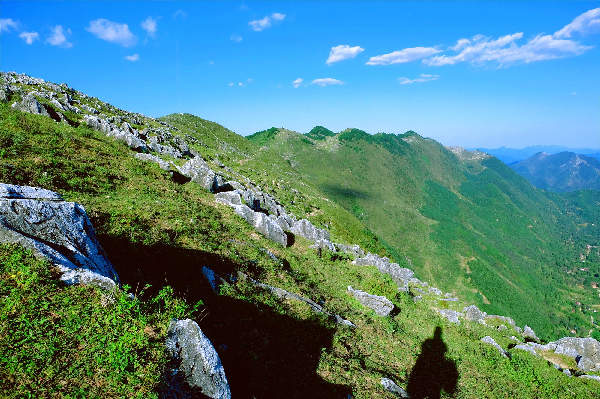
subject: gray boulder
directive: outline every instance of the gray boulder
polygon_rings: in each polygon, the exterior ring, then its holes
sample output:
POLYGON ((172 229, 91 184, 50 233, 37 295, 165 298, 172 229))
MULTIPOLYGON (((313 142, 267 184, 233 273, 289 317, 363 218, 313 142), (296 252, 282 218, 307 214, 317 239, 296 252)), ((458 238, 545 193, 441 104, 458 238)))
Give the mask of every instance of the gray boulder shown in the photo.
POLYGON ((388 274, 397 285, 400 291, 407 292, 409 283, 414 283, 415 280, 420 283, 420 281, 413 278, 414 274, 412 270, 406 268, 402 268, 396 263, 390 263, 388 257, 380 257, 375 254, 369 253, 364 257, 355 259, 353 263, 360 266, 375 266, 382 274, 388 274))
POLYGON ((468 307, 466 307, 462 310, 465 314, 465 318, 470 321, 475 322, 482 324, 485 324, 485 319, 487 315, 486 313, 478 309, 476 305, 472 305, 468 307))
POLYGON ((0 184, 0 243, 17 243, 32 251, 37 256, 46 258, 62 272, 61 280, 68 284, 93 284, 109 290, 114 289, 118 280, 117 274, 98 241, 93 227, 82 205, 71 202, 65 202, 56 192, 34 187, 0 184))
POLYGON ((592 379, 600 382, 600 376, 592 375, 582 375, 578 377, 581 378, 588 379, 592 379))
POLYGON ((350 286, 348 286, 348 292, 362 304, 367 307, 375 311, 376 314, 382 317, 386 317, 393 311, 394 307, 393 303, 384 296, 379 296, 370 294, 363 291, 354 289, 350 286))
POLYGON ((443 317, 447 319, 451 322, 455 324, 460 325, 460 323, 459 316, 463 316, 465 315, 461 313, 453 310, 447 309, 441 309, 437 311, 443 316, 443 317))
POLYGON ((505 357, 509 357, 508 352, 507 352, 498 344, 495 341, 492 337, 488 336, 485 337, 481 339, 481 341, 487 344, 489 344, 493 346, 505 357))
POLYGON ((364 252, 359 245, 355 244, 356 245, 335 244, 339 252, 340 251, 352 255, 356 257, 362 257, 365 255, 364 252))
POLYGON ((539 341, 539 339, 531 327, 525 325, 523 329, 522 336, 525 338, 529 338, 535 341, 539 341))
POLYGON ((395 395, 399 398, 405 399, 409 399, 410 397, 406 391, 400 387, 392 380, 388 378, 382 378, 381 381, 381 385, 389 392, 395 395))
POLYGON ((179 168, 179 172, 183 175, 189 177, 191 181, 200 185, 211 192, 215 192, 216 188, 218 184, 216 180, 217 176, 216 174, 200 156, 196 156, 179 168))
POLYGON ((215 201, 232 207, 245 205, 243 201, 240 192, 237 190, 233 190, 235 191, 220 192, 214 195, 215 201))
POLYGON ((270 218, 265 214, 261 212, 255 212, 246 205, 238 205, 234 207, 234 211, 252 225, 256 231, 260 233, 269 239, 280 244, 285 247, 287 244, 287 236, 283 229, 278 225, 276 221, 270 218))
POLYGON ((555 342, 556 346, 556 350, 555 353, 562 354, 572 357, 577 361, 578 368, 585 372, 592 371, 600 371, 600 342, 592 338, 564 337, 555 342))
POLYGON ((165 386, 160 397, 165 399, 194 398, 200 394, 215 399, 231 399, 231 394, 225 372, 218 355, 212 344, 200 329, 196 322, 189 319, 183 320, 174 319, 170 323, 165 344, 167 354, 170 358, 165 374, 165 386))
POLYGON ((171 164, 168 162, 157 156, 151 154, 141 153, 138 153, 134 154, 135 159, 136 158, 145 161, 153 162, 158 164, 160 168, 166 171, 170 171, 171 169, 171 164))
POLYGON ((310 241, 315 242, 318 240, 329 240, 330 238, 329 232, 325 229, 317 229, 311 222, 306 219, 302 219, 295 222, 291 228, 291 232, 296 235, 304 238, 310 241))
POLYGON ((24 97, 20 103, 13 103, 11 107, 20 111, 29 113, 42 115, 49 116, 49 115, 45 107, 39 102, 37 100, 33 94, 29 93, 24 97))
POLYGON ((335 244, 328 240, 322 239, 316 240, 314 245, 309 246, 310 249, 325 250, 331 252, 336 252, 336 248, 335 244))
POLYGON ((532 346, 527 344, 520 344, 513 347, 516 349, 523 350, 528 352, 534 355, 539 357, 539 356, 535 350, 536 349, 532 346))

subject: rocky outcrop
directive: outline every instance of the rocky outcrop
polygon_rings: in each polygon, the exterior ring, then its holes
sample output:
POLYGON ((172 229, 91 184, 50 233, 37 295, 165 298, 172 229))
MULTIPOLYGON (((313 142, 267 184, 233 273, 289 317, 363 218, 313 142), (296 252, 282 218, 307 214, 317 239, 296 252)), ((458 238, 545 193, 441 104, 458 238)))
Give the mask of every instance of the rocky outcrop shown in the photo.
POLYGON ((75 284, 79 283, 96 285, 109 290, 114 289, 118 280, 117 274, 98 241, 93 227, 82 205, 64 201, 57 193, 40 188, 0 184, 0 243, 17 243, 32 251, 38 256, 46 258, 62 272, 61 280, 68 284, 75 284))
POLYGON ((329 232, 325 229, 317 229, 311 222, 306 219, 302 219, 295 222, 291 228, 291 232, 296 235, 304 238, 310 241, 315 242, 318 240, 325 240, 329 241, 330 237, 329 232))
POLYGON ((358 258, 353 261, 354 264, 364 266, 376 266, 381 273, 389 275, 398 286, 399 290, 406 292, 408 291, 408 284, 413 283, 421 285, 423 283, 414 277, 414 272, 411 270, 406 268, 402 268, 396 263, 390 263, 388 257, 380 257, 376 254, 368 253, 366 257, 358 258))
POLYGON ((133 155, 136 158, 144 161, 153 162, 158 164, 160 168, 166 171, 170 171, 175 167, 172 163, 165 161, 161 158, 157 156, 151 154, 141 153, 137 153, 133 155))
POLYGON ((393 311, 394 307, 393 303, 384 296, 373 295, 363 291, 354 289, 350 286, 348 286, 348 292, 362 304, 367 307, 375 311, 377 315, 382 317, 386 317, 393 311))
POLYGON ((170 323, 165 344, 167 354, 170 359, 164 377, 164 387, 161 393, 161 398, 166 399, 195 398, 201 395, 215 399, 231 399, 231 394, 225 372, 218 355, 211 342, 203 333, 196 322, 189 319, 183 320, 174 319, 170 323))
POLYGON ((493 338, 489 336, 487 336, 483 338, 482 337, 481 341, 487 344, 489 344, 496 348, 504 357, 509 357, 509 353, 502 348, 499 344, 497 344, 493 338))
POLYGON ((459 318, 460 317, 464 316, 465 315, 461 313, 453 310, 447 309, 441 309, 437 312, 449 321, 455 324, 459 325, 461 324, 459 318))
POLYGON ((409 399, 410 397, 406 391, 400 387, 392 380, 388 378, 382 378, 380 382, 384 389, 385 389, 389 392, 395 395, 396 397, 404 399, 409 399))
POLYGON ((471 306, 466 307, 462 310, 465 314, 465 319, 469 320, 470 321, 482 324, 485 324, 485 321, 487 314, 479 309, 475 305, 471 305, 471 306))
POLYGON ((215 193, 219 184, 217 180, 217 175, 200 156, 197 156, 185 163, 182 167, 178 168, 179 173, 190 178, 192 182, 196 183, 208 190, 215 193))
POLYGON ((584 338, 566 337, 555 341, 556 347, 555 353, 565 355, 573 358, 577 361, 577 365, 579 369, 585 372, 590 371, 600 371, 600 342, 592 338, 584 338))
POLYGON ((239 215, 255 228, 255 230, 263 235, 267 238, 284 246, 287 246, 287 236, 283 230, 276 221, 270 218, 266 215, 264 213, 252 211, 247 205, 239 205, 234 208, 235 213, 239 215))
POLYGON ((522 335, 525 339, 526 338, 539 342, 539 339, 531 327, 525 325, 523 329, 522 335))

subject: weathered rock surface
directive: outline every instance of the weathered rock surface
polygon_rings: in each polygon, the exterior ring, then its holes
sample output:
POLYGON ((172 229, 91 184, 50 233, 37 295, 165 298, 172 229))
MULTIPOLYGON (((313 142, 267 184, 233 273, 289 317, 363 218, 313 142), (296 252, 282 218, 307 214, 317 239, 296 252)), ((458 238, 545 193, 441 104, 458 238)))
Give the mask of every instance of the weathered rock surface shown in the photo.
POLYGON ((93 227, 82 205, 64 201, 57 193, 40 188, 0 184, 0 243, 17 243, 33 251, 36 255, 47 258, 51 262, 62 272, 61 280, 69 284, 83 283, 97 285, 109 290, 114 288, 118 278, 117 274, 98 241, 93 227))
POLYGON ((382 378, 381 381, 381 385, 389 392, 395 395, 400 398, 405 399, 409 399, 410 397, 406 391, 400 387, 392 380, 388 378, 382 378))
POLYGON ((143 153, 135 153, 134 157, 141 160, 146 161, 157 163, 162 170, 168 171, 172 170, 171 167, 172 164, 155 155, 143 153))
POLYGON ((386 317, 393 311, 394 307, 393 303, 384 296, 373 295, 363 291, 354 289, 350 286, 348 286, 348 292, 362 304, 367 307, 375 311, 376 314, 382 317, 386 317))
POLYGON ((509 354, 498 344, 495 341, 492 337, 488 336, 485 337, 480 340, 485 343, 489 344, 495 347, 503 356, 508 357, 509 357, 509 354))
POLYGON ((291 232, 298 236, 303 237, 310 241, 315 242, 318 240, 330 240, 329 232, 325 229, 317 229, 311 222, 306 219, 302 219, 295 222, 291 228, 291 232))
POLYGON ((365 257, 359 258, 353 261, 353 264, 367 266, 376 266, 379 271, 384 274, 388 274, 397 285, 401 291, 408 292, 408 284, 415 282, 420 283, 420 281, 414 278, 414 272, 411 270, 406 268, 402 268, 396 263, 390 263, 388 257, 380 257, 376 254, 368 253, 365 257))
POLYGON ((481 324, 485 324, 485 321, 487 314, 479 309, 476 305, 473 305, 466 307, 462 310, 465 314, 465 319, 470 320, 468 321, 476 322, 481 324))
POLYGON ((461 313, 453 310, 447 309, 442 309, 437 311, 443 316, 443 317, 447 319, 451 322, 455 324, 460 325, 460 322, 459 317, 461 317, 465 315, 461 313))
POLYGON ((535 341, 539 341, 539 339, 531 327, 525 325, 523 329, 522 335, 524 338, 528 338, 533 340, 535 341))
POLYGON ((556 345, 556 349, 555 353, 562 354, 572 357, 577 361, 578 368, 585 372, 590 371, 600 371, 600 342, 592 338, 586 338, 566 337, 554 342, 556 345))
POLYGON ((179 168, 179 172, 183 175, 189 177, 191 181, 200 185, 211 192, 215 192, 218 186, 217 175, 199 155, 186 162, 183 166, 179 168))
POLYGON ((225 372, 218 355, 209 339, 203 333, 196 322, 189 319, 183 320, 173 319, 169 325, 165 347, 170 360, 165 373, 165 386, 160 398, 168 399, 195 398, 200 394, 215 399, 231 399, 231 394, 225 372))
POLYGON ((582 375, 578 377, 581 378, 588 379, 592 379, 600 382, 600 376, 592 375, 582 375))
POLYGON ((252 225, 256 231, 262 234, 269 239, 280 244, 285 247, 287 244, 287 236, 286 234, 276 221, 270 218, 265 214, 261 212, 256 212, 245 205, 239 205, 234 207, 234 211, 252 225))

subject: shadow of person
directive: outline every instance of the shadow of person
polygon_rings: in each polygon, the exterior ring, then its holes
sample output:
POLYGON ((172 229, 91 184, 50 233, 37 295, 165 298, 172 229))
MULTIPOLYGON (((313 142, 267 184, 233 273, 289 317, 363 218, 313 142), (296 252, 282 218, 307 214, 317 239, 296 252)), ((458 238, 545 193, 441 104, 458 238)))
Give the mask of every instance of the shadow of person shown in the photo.
POLYGON ((459 376, 457 368, 453 360, 446 359, 447 346, 442 339, 442 328, 438 326, 435 330, 433 338, 426 339, 422 345, 422 350, 410 374, 407 387, 407 391, 412 399, 440 399, 442 390, 451 395, 455 393, 459 376))

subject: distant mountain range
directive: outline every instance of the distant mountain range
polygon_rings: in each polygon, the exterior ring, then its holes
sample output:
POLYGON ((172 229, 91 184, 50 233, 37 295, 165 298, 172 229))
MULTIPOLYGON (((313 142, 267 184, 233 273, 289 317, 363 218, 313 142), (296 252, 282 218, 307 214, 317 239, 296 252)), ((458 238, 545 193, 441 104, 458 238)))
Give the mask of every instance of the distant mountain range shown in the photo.
POLYGON ((580 155, 567 151, 554 154, 550 154, 543 152, 538 153, 529 158, 517 163, 508 165, 514 170, 529 181, 536 187, 551 191, 562 192, 569 192, 583 189, 600 190, 600 160, 590 156, 580 155))
POLYGON ((534 146, 529 146, 522 149, 508 148, 504 146, 496 149, 480 148, 473 148, 470 150, 478 150, 493 155, 508 165, 509 164, 524 160, 538 153, 543 152, 549 154, 555 154, 566 151, 590 156, 600 160, 600 149, 582 148, 571 148, 562 146, 550 145, 538 145, 534 146))

